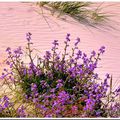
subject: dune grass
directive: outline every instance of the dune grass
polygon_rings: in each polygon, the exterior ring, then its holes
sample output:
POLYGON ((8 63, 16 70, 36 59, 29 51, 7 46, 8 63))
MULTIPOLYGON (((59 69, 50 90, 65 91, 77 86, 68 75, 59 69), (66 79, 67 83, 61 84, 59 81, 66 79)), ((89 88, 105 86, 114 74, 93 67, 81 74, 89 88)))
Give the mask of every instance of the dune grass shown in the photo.
POLYGON ((37 2, 36 5, 38 5, 40 7, 50 7, 51 9, 51 14, 54 15, 56 14, 54 13, 58 13, 57 17, 61 17, 62 16, 67 15, 75 19, 76 21, 81 22, 85 24, 88 23, 86 24, 93 26, 91 25, 101 24, 101 23, 106 21, 108 18, 108 17, 104 12, 103 14, 102 10, 100 6, 103 4, 99 3, 101 4, 97 7, 93 9, 92 7, 92 3, 93 4, 95 3, 87 2, 37 2))

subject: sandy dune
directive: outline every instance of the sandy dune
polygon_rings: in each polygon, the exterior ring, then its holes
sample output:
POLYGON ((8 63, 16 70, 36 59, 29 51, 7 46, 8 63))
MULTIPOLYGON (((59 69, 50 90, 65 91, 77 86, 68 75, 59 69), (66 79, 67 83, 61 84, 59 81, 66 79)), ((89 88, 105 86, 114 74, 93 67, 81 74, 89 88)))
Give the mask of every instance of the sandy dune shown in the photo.
MULTIPOLYGON (((74 42, 74 39, 79 36, 81 39, 81 43, 79 46, 82 50, 88 53, 94 49, 95 50, 99 49, 102 45, 106 45, 106 53, 103 55, 102 60, 99 65, 99 66, 98 73, 99 71, 101 77, 105 77, 103 76, 107 73, 109 73, 113 75, 114 86, 112 87, 120 85, 120 68, 119 70, 120 64, 120 2, 118 3, 104 3, 103 6, 103 11, 107 13, 111 14, 110 20, 108 24, 109 25, 115 28, 112 29, 111 27, 107 27, 107 25, 98 27, 101 29, 96 29, 89 26, 74 22, 74 21, 68 18, 67 21, 62 20, 51 15, 43 9, 44 13, 44 17, 42 14, 38 14, 36 11, 37 10, 41 13, 41 10, 31 3, 18 3, 20 2, 12 3, 2 3, 1 1, 0 6, 0 53, 1 59, 0 57, 0 62, 4 59, 5 49, 9 46, 14 48, 18 46, 22 46, 25 47, 26 40, 25 38, 25 34, 30 31, 33 35, 32 36, 32 40, 34 43, 34 47, 35 47, 40 50, 41 50, 41 53, 51 48, 51 43, 54 39, 58 39, 60 43, 60 49, 62 49, 66 33, 71 33, 72 42, 74 42)), ((5 66, 3 64, 1 68, 5 66)))

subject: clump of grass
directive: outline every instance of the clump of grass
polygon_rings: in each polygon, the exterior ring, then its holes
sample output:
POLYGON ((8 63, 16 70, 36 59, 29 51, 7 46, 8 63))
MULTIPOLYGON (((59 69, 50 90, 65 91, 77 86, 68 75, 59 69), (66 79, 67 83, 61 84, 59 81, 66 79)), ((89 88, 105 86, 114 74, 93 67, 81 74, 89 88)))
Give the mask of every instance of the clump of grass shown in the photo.
POLYGON ((51 12, 53 16, 54 15, 56 14, 54 13, 58 13, 58 16, 56 17, 64 16, 62 15, 67 15, 71 17, 80 22, 82 22, 86 23, 90 25, 94 24, 98 24, 105 21, 107 19, 107 15, 106 15, 103 13, 102 13, 100 8, 98 7, 95 9, 89 9, 93 3, 89 2, 37 2, 37 6, 38 5, 41 7, 46 7, 44 6, 52 8, 51 12))

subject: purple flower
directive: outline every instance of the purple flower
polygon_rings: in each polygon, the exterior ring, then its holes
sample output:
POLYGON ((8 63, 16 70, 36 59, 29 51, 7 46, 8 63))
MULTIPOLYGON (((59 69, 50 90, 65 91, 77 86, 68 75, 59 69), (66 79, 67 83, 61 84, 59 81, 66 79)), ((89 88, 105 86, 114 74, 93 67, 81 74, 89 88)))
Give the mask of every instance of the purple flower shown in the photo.
POLYGON ((23 54, 21 47, 19 47, 13 51, 15 52, 14 53, 18 55, 23 54))
POLYGON ((110 105, 109 110, 109 116, 112 117, 119 118, 120 116, 120 103, 118 102, 115 103, 110 105))
POLYGON ((20 118, 21 117, 26 117, 25 108, 22 106, 18 108, 17 112, 20 118))
POLYGON ((75 44, 73 45, 77 46, 80 41, 80 38, 77 38, 75 44))
POLYGON ((29 99, 29 96, 26 94, 24 95, 25 99, 29 99))
POLYGON ((55 61, 57 61, 61 58, 60 57, 58 54, 55 58, 55 61))
POLYGON ((62 79, 58 79, 57 81, 58 83, 62 83, 64 81, 62 79))
POLYGON ((75 68, 76 67, 72 67, 68 69, 68 72, 71 74, 74 72, 75 68))
POLYGON ((70 41, 70 37, 69 39, 70 35, 68 32, 66 38, 67 42, 70 41))
POLYGON ((96 111, 96 115, 97 117, 101 116, 101 111, 99 110, 100 111, 96 111))
POLYGON ((33 103, 37 103, 39 101, 38 98, 33 98, 33 103))
POLYGON ((26 75, 27 73, 26 67, 23 71, 23 74, 26 75))
POLYGON ((32 83, 31 86, 31 91, 36 91, 37 87, 38 86, 34 83, 32 83))
POLYGON ((78 50, 77 54, 75 55, 77 55, 76 59, 79 59, 82 55, 82 51, 78 50))
POLYGON ((29 32, 27 33, 26 34, 26 38, 29 43, 31 40, 31 35, 33 35, 29 32))
POLYGON ((0 107, 0 112, 1 114, 4 109, 1 104, 0 107))
POLYGON ((10 62, 8 61, 5 62, 7 63, 5 64, 10 65, 10 62))
POLYGON ((55 46, 59 45, 58 42, 58 40, 54 40, 54 42, 52 44, 55 46))
POLYGON ((4 96, 0 99, 0 111, 3 112, 1 111, 11 106, 13 104, 11 103, 10 103, 9 99, 6 95, 4 96))
POLYGON ((5 95, 3 98, 4 101, 8 101, 10 99, 5 95))
POLYGON ((61 93, 60 91, 58 95, 59 101, 62 105, 63 104, 67 102, 67 99, 68 101, 70 97, 69 94, 64 91, 61 91, 61 93))
POLYGON ((87 110, 93 110, 93 108, 95 104, 95 100, 91 99, 87 99, 86 101, 85 99, 86 105, 84 108, 85 112, 87 110))
POLYGON ((12 62, 10 65, 10 68, 14 67, 13 66, 12 62))
POLYGON ((58 83, 56 87, 56 88, 60 88, 64 85, 62 83, 58 83))
POLYGON ((93 57, 96 55, 96 52, 93 50, 91 53, 93 57))
POLYGON ((40 108, 45 111, 47 111, 47 107, 46 109, 45 105, 40 105, 40 108))
POLYGON ((54 107, 58 105, 58 102, 56 101, 54 101, 53 106, 54 107))
POLYGON ((107 85, 107 79, 104 79, 104 85, 107 85))
POLYGON ((32 69, 28 69, 28 74, 31 76, 33 73, 32 69))
POLYGON ((6 52, 10 52, 11 50, 11 48, 9 46, 6 50, 6 52))
POLYGON ((36 76, 37 74, 38 76, 42 74, 41 70, 37 70, 36 72, 36 76))
POLYGON ((9 104, 10 104, 8 100, 6 100, 3 106, 3 109, 7 108, 8 106, 9 108, 9 104))
POLYGON ((120 93, 120 85, 115 91, 117 94, 120 93))
POLYGON ((0 75, 0 79, 3 79, 9 75, 11 73, 6 73, 5 75, 3 72, 1 77, 0 75))
POLYGON ((54 55, 56 53, 55 50, 56 50, 58 45, 59 45, 58 40, 54 40, 54 42, 52 44, 54 45, 51 50, 54 51, 54 55))
POLYGON ((74 59, 71 58, 70 60, 70 64, 73 64, 74 63, 74 59))
POLYGON ((93 76, 94 79, 97 79, 98 78, 98 74, 96 72, 93 76))
POLYGON ((3 70, 6 72, 8 72, 8 69, 4 68, 3 70))
POLYGON ((46 51, 46 55, 43 57, 48 60, 51 58, 51 53, 48 51, 46 51))
POLYGON ((54 88, 49 91, 52 93, 56 92, 55 91, 55 88, 54 88))
POLYGON ((92 71, 97 67, 96 63, 92 64, 89 65, 89 70, 92 71))
POLYGON ((45 88, 49 86, 45 80, 41 80, 43 81, 40 81, 42 88, 45 88))
POLYGON ((49 115, 44 116, 47 118, 51 118, 53 116, 49 114, 49 115))
POLYGON ((117 92, 120 92, 120 86, 117 90, 117 92))
POLYGON ((9 76, 9 78, 12 82, 13 81, 15 80, 13 76, 9 76))
POLYGON ((110 76, 107 72, 106 77, 108 80, 110 77, 110 76))
POLYGON ((103 53, 105 52, 105 46, 103 46, 99 49, 100 53, 104 54, 103 53))

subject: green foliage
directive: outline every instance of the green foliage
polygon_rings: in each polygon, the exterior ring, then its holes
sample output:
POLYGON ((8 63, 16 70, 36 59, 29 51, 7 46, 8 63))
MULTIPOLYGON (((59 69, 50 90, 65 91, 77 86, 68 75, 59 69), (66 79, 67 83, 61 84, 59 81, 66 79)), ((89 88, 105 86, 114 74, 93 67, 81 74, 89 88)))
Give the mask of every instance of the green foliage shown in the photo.
POLYGON ((63 15, 67 15, 73 18, 78 21, 83 23, 87 23, 89 25, 94 24, 98 24, 105 21, 105 19, 106 21, 108 16, 103 13, 102 13, 100 8, 93 9, 89 9, 93 3, 89 2, 37 2, 37 5, 41 6, 39 7, 44 7, 44 6, 52 8, 51 12, 53 16, 56 12, 58 13, 58 17, 62 16, 63 15))

